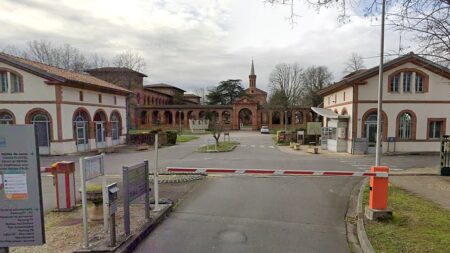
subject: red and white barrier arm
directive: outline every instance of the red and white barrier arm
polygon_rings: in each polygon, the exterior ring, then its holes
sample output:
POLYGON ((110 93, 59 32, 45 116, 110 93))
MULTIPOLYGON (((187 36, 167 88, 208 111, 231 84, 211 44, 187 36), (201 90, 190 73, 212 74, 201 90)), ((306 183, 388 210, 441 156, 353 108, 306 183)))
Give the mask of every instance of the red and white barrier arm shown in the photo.
POLYGON ((319 171, 297 170, 273 170, 251 169, 238 169, 216 168, 197 168, 175 167, 167 167, 167 172, 180 172, 203 173, 219 173, 242 174, 257 174, 279 176, 279 175, 292 176, 346 176, 369 177, 385 177, 385 178, 389 176, 387 172, 369 172, 347 171, 319 171))

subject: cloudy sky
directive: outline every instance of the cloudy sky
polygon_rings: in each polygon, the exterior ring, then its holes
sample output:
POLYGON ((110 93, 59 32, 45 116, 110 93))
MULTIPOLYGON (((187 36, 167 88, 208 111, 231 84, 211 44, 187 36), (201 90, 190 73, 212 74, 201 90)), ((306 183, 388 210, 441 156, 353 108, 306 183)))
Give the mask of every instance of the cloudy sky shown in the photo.
MULTIPOLYGON (((14 45, 19 48, 25 47, 27 41, 45 39, 57 44, 68 43, 80 49, 86 54, 95 53, 109 57, 126 50, 136 51, 143 55, 147 65, 144 72, 149 76, 145 83, 164 82, 174 84, 188 90, 215 85, 220 81, 231 78, 243 79, 244 86, 247 86, 251 60, 254 59, 258 87, 268 90, 268 79, 270 72, 276 64, 296 62, 305 67, 312 65, 326 65, 338 80, 341 77, 344 63, 354 51, 366 58, 365 65, 371 67, 377 64, 376 56, 379 49, 379 21, 374 18, 365 18, 353 15, 349 24, 340 24, 337 20, 338 12, 326 8, 319 13, 312 9, 297 3, 295 12, 300 16, 296 19, 297 24, 292 28, 287 20, 291 7, 266 4, 263 0, 80 0, 0 0, 0 50, 8 45, 14 45)), ((386 43, 387 50, 399 51, 399 34, 388 29, 386 43)))

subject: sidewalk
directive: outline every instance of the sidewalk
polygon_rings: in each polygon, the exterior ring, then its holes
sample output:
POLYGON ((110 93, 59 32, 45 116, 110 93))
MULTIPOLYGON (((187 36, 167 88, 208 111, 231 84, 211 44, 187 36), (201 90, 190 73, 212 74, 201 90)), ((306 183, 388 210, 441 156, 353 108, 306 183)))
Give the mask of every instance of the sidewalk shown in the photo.
POLYGON ((445 177, 439 176, 439 168, 421 168, 419 169, 411 169, 399 172, 392 173, 393 176, 389 177, 390 182, 394 185, 404 189, 409 192, 419 197, 430 200, 444 208, 450 211, 450 177, 445 177), (417 174, 413 176, 402 176, 402 174, 417 174))

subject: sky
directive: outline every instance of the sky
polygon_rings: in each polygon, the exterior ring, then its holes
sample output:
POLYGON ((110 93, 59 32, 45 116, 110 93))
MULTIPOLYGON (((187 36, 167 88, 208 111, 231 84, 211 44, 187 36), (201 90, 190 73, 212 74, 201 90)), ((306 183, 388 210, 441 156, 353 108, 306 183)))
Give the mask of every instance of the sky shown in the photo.
MULTIPOLYGON (((343 75, 344 65, 353 52, 364 56, 366 68, 378 65, 380 24, 376 17, 366 18, 353 14, 349 23, 343 24, 338 21, 338 13, 334 8, 324 9, 319 12, 296 1, 296 24, 292 27, 288 20, 290 13, 290 6, 274 6, 261 0, 63 0, 0 0, 0 50, 9 45, 24 49, 27 41, 44 39, 52 41, 54 45, 68 43, 87 54, 96 53, 110 59, 116 54, 128 50, 137 52, 145 58, 146 67, 143 72, 149 76, 144 84, 163 82, 178 86, 188 91, 213 86, 226 79, 242 79, 244 87, 248 87, 248 77, 252 59, 254 60, 257 79, 257 87, 269 91, 269 76, 275 65, 281 63, 298 63, 304 68, 314 65, 322 65, 328 67, 337 82, 343 75)), ((396 32, 388 29, 386 35, 386 51, 398 52, 400 35, 396 32)))

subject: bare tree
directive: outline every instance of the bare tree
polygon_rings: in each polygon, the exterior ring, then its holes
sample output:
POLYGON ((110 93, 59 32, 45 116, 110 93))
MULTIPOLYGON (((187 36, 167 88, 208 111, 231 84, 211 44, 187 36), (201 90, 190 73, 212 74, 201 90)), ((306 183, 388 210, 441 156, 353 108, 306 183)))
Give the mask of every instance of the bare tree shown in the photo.
POLYGON ((332 79, 332 75, 325 66, 313 66, 308 68, 303 72, 301 76, 302 84, 304 88, 304 95, 301 101, 302 101, 304 106, 319 106, 323 102, 322 97, 317 93, 322 89, 329 85, 332 79))
POLYGON ((42 63, 57 67, 64 69, 79 72, 81 72, 88 67, 88 62, 85 56, 76 48, 67 43, 63 45, 58 47, 53 45, 50 41, 44 40, 34 40, 27 43, 28 47, 23 54, 27 56, 26 58, 42 63))
MULTIPOLYGON (((389 7, 386 14, 387 25, 393 29, 408 32, 415 38, 414 41, 418 43, 419 49, 418 53, 446 65, 450 64, 450 0, 393 0, 388 2, 389 7)), ((294 26, 296 16, 294 10, 295 3, 303 2, 318 10, 325 8, 334 8, 339 12, 338 21, 344 23, 350 22, 350 9, 354 9, 354 13, 361 13, 365 16, 370 17, 378 16, 381 10, 381 1, 375 0, 266 0, 267 3, 276 4, 289 5, 291 13, 289 20, 294 26)))
POLYGON ((113 60, 113 65, 117 67, 123 67, 131 69, 136 71, 141 72, 144 70, 146 64, 144 58, 138 53, 130 51, 124 51, 116 56, 113 60))
POLYGON ((90 56, 89 63, 89 68, 93 69, 94 68, 100 68, 109 66, 109 60, 95 53, 90 56))
POLYGON ((219 142, 222 132, 223 134, 224 129, 223 122, 220 122, 218 117, 213 113, 209 112, 208 111, 206 117, 210 119, 209 126, 209 130, 210 130, 212 135, 215 140, 217 146, 219 146, 219 142))
POLYGON ((351 57, 349 58, 345 64, 344 74, 345 73, 350 73, 364 68, 364 61, 362 57, 362 56, 356 53, 352 53, 351 57))
POLYGON ((286 64, 284 63, 276 65, 274 69, 271 73, 269 78, 271 90, 272 94, 279 93, 277 94, 283 93, 283 95, 287 100, 285 105, 289 107, 294 106, 301 104, 301 99, 303 95, 302 82, 302 76, 303 70, 297 63, 291 64, 286 64))

